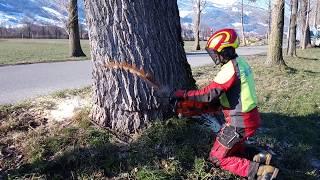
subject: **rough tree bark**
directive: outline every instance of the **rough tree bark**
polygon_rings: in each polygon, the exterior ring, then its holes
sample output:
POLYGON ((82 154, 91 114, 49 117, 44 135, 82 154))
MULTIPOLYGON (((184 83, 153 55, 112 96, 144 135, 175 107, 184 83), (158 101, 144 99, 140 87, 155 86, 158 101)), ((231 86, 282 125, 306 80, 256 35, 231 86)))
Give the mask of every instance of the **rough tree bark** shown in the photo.
POLYGON ((69 37, 70 55, 72 57, 77 57, 86 56, 82 50, 80 43, 79 29, 78 16, 78 11, 77 0, 70 0, 69 3, 68 12, 69 16, 68 23, 69 37))
POLYGON ((288 55, 292 57, 294 56, 298 56, 296 54, 296 45, 297 27, 297 22, 298 4, 298 0, 292 0, 292 5, 290 21, 290 31, 288 47, 288 55))
POLYGON ((200 50, 200 28, 201 12, 201 0, 195 0, 194 3, 194 13, 195 11, 194 18, 194 32, 195 46, 194 44, 195 50, 200 50))
POLYGON ((301 23, 302 21, 301 26, 301 45, 300 45, 302 49, 306 49, 306 48, 311 46, 311 42, 309 20, 310 4, 309 0, 301 0, 301 23))
POLYGON ((282 49, 283 41, 284 21, 284 0, 275 0, 275 5, 273 9, 273 12, 271 28, 271 32, 269 40, 268 50, 268 54, 266 64, 272 66, 270 65, 286 66, 285 62, 284 62, 282 49))
POLYGON ((121 133, 132 134, 148 126, 149 122, 156 119, 163 119, 166 115, 167 107, 162 105, 161 101, 156 94, 157 89, 166 86, 170 89, 177 88, 189 88, 194 86, 194 80, 182 45, 181 28, 178 7, 176 1, 170 0, 154 1, 146 0, 133 1, 129 0, 85 0, 85 4, 93 65, 94 93, 94 105, 92 111, 92 115, 95 122, 102 126, 121 133))

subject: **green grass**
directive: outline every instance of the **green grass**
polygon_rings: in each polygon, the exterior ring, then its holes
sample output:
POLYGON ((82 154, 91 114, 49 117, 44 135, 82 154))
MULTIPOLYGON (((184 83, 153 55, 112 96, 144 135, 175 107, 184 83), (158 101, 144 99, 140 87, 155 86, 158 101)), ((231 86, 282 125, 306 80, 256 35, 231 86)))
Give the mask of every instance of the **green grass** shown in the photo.
POLYGON ((62 40, 40 39, 36 39, 32 40, 28 39, 0 39, 0 65, 18 64, 27 63, 50 62, 72 60, 83 60, 90 59, 89 40, 82 40, 81 42, 82 48, 85 53, 88 57, 74 58, 70 58, 68 52, 69 49, 68 40, 62 40))
MULTIPOLYGON (((7 164, 10 168, 7 172, 10 179, 32 178, 53 179, 102 179, 106 177, 116 177, 126 179, 241 179, 220 169, 212 168, 206 160, 214 138, 207 129, 189 120, 172 118, 165 122, 157 121, 134 142, 128 145, 117 143, 112 133, 95 127, 90 121, 90 110, 86 107, 76 114, 68 126, 59 126, 49 129, 40 126, 34 130, 18 130, 23 133, 23 142, 19 149, 20 153, 24 155, 23 163, 18 167, 11 162, 7 164)), ((310 161, 315 158, 319 160, 320 152, 319 118, 320 114, 320 54, 318 49, 310 49, 306 51, 298 51, 299 58, 284 58, 290 68, 285 70, 264 66, 265 56, 250 57, 249 62, 254 71, 261 115, 263 122, 262 129, 258 131, 255 137, 251 139, 255 145, 275 153, 272 164, 280 168, 279 179, 319 179, 319 172, 311 165, 310 161)), ((193 69, 193 74, 200 88, 209 83, 217 72, 217 68, 212 66, 206 66, 193 69)), ((23 109, 34 108, 29 103, 20 106, 2 107, 3 114, 12 114, 4 119, 14 119, 18 116, 14 113, 23 109)), ((82 91, 66 91, 53 94, 54 98, 67 98, 73 95, 84 96, 90 96, 90 90, 86 89, 82 91)), ((8 140, 0 139, 0 147, 5 143, 19 144, 18 140, 5 136, 8 140)), ((17 131, 16 127, 5 132, 17 131)))
MULTIPOLYGON (((0 65, 8 65, 29 63, 50 62, 64 61, 77 60, 86 60, 90 59, 90 49, 88 40, 81 40, 81 45, 83 50, 88 57, 73 58, 69 57, 68 50, 69 50, 68 39, 0 39, 0 65)), ((192 41, 185 41, 185 48, 186 52, 195 51, 193 46, 194 42, 192 41)), ((205 41, 200 41, 202 51, 206 43, 205 41)))
POLYGON ((54 92, 56 93, 54 93, 50 95, 54 98, 63 98, 75 96, 80 96, 78 97, 84 98, 91 95, 91 87, 89 86, 87 87, 76 89, 70 89, 54 92))
MULTIPOLYGON (((90 49, 88 40, 81 40, 81 45, 83 50, 87 57, 73 58, 69 57, 68 50, 69 50, 68 39, 0 39, 0 65, 9 65, 29 63, 52 62, 62 61, 79 60, 86 60, 90 59, 90 49)), ((184 47, 186 52, 191 52, 196 51, 194 48, 194 41, 184 41, 184 47)), ((204 50, 205 44, 206 46, 206 41, 200 41, 201 50, 204 50)))
MULTIPOLYGON (((194 45, 194 41, 184 41, 184 48, 186 52, 191 52, 196 51, 194 45)), ((201 50, 204 50, 205 46, 207 42, 205 41, 200 41, 200 46, 201 50)))

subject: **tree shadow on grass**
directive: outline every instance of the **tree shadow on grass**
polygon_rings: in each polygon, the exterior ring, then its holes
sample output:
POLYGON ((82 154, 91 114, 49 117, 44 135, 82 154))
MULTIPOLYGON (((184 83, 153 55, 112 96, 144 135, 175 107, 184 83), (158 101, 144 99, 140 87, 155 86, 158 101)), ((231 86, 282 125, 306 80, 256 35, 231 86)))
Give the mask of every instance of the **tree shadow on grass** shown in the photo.
POLYGON ((316 72, 309 70, 302 70, 304 69, 299 70, 295 68, 291 67, 287 66, 289 67, 286 67, 287 73, 292 74, 298 74, 299 71, 301 71, 310 75, 316 75, 320 74, 320 72, 316 72))
MULTIPOLYGON (((48 179, 76 179, 80 177, 92 177, 96 174, 109 177, 119 177, 124 172, 128 174, 134 174, 134 178, 148 179, 150 177, 168 179, 184 179, 188 178, 187 173, 195 169, 195 162, 197 158, 202 158, 206 160, 214 138, 210 132, 193 122, 182 120, 173 119, 166 122, 156 123, 143 134, 137 141, 125 146, 115 144, 108 142, 101 142, 99 146, 95 146, 83 148, 79 147, 70 149, 50 160, 44 161, 36 161, 30 164, 26 164, 15 170, 10 171, 11 177, 21 177, 30 174, 36 174, 41 175, 48 179), (143 169, 151 170, 142 172, 143 169), (134 172, 136 168, 138 172, 134 172)), ((276 153, 273 163, 280 168, 280 175, 279 179, 316 179, 320 177, 316 174, 312 174, 312 169, 309 160, 312 156, 319 157, 320 147, 320 137, 318 131, 320 127, 319 120, 319 114, 312 114, 305 116, 290 116, 274 113, 262 113, 263 125, 263 129, 269 129, 266 131, 259 131, 255 137, 256 145, 271 150, 276 153)))
POLYGON ((307 57, 297 56, 297 58, 305 60, 317 61, 320 60, 320 59, 316 58, 311 58, 307 57))
POLYGON ((303 70, 303 72, 313 75, 317 75, 320 74, 320 72, 316 72, 308 70, 303 70))
POLYGON ((316 157, 320 158, 320 136, 318 132, 320 127, 320 122, 319 113, 310 114, 305 116, 290 116, 282 114, 272 113, 260 113, 263 121, 263 127, 269 130, 262 133, 258 132, 256 137, 257 143, 267 149, 271 149, 275 154, 273 163, 280 169, 279 179, 319 179, 319 169, 316 171, 316 167, 312 167, 311 163, 311 159, 316 157))
POLYGON ((50 160, 40 160, 29 164, 25 164, 18 169, 9 172, 11 177, 22 177, 34 176, 34 174, 45 177, 49 179, 76 179, 85 176, 91 177, 99 172, 108 177, 119 177, 124 172, 131 173, 136 167, 140 170, 145 167, 156 170, 165 169, 165 163, 173 168, 178 168, 169 174, 165 171, 161 171, 159 176, 171 179, 181 177, 181 173, 178 169, 188 170, 192 169, 196 158, 204 158, 206 159, 213 140, 212 134, 195 123, 191 123, 184 120, 170 120, 166 123, 157 123, 146 131, 137 141, 127 145, 119 145, 108 142, 103 143, 103 145, 83 148, 78 147, 70 149, 50 160))

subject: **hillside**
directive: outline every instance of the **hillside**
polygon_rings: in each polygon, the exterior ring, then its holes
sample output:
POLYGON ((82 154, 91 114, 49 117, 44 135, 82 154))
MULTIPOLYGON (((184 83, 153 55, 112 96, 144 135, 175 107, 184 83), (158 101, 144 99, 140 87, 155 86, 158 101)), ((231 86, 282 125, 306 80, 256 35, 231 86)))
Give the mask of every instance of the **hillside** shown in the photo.
MULTIPOLYGON (((18 0, 12 1, 4 0, 0 0, 0 26, 4 26, 8 27, 11 26, 22 26, 27 21, 31 21, 36 24, 44 25, 48 24, 62 26, 61 19, 66 19, 66 12, 64 11, 55 4, 53 2, 40 0, 18 0)), ((216 29, 224 27, 231 27, 238 28, 240 24, 240 5, 232 1, 225 4, 219 3, 219 1, 213 0, 208 0, 206 6, 202 20, 202 24, 216 29)), ((246 5, 245 10, 245 28, 247 32, 251 32, 264 35, 267 27, 266 19, 267 21, 267 13, 264 9, 246 5), (259 16, 255 15, 259 14, 259 16)), ((179 10, 180 8, 181 24, 192 24, 192 0, 178 0, 179 10)), ((80 21, 84 23, 85 19, 83 8, 83 1, 79 1, 79 7, 80 21)))
MULTIPOLYGON (((44 25, 51 25, 56 24, 54 25, 63 26, 60 19, 66 19, 67 15, 64 9, 60 7, 51 1, 35 0, 16 0, 12 1, 4 0, 0 0, 0 26, 8 26, 6 27, 14 26, 14 27, 23 25, 24 21, 30 21, 35 24, 44 25)), ((80 21, 84 22, 84 14, 82 1, 79 1, 79 13, 80 21)))

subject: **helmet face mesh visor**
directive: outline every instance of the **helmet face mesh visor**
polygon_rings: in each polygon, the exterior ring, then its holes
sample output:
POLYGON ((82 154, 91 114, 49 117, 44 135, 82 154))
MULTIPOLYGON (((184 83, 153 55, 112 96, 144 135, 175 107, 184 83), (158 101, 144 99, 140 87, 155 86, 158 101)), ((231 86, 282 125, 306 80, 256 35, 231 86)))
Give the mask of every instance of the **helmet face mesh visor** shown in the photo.
POLYGON ((205 48, 209 55, 212 59, 215 64, 217 65, 221 63, 220 58, 218 54, 218 52, 213 49, 209 48, 205 48))

